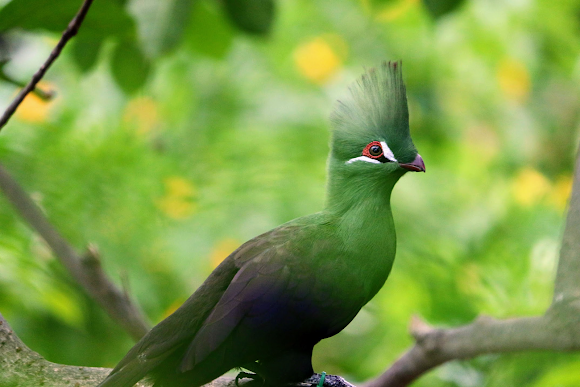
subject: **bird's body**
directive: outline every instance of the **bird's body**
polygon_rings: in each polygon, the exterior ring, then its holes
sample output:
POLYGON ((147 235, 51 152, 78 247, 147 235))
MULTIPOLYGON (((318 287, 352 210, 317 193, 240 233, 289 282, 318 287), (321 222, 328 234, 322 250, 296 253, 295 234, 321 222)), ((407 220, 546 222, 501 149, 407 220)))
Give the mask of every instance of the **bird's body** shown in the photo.
POLYGON ((256 373, 268 383, 301 381, 312 375, 311 354, 316 343, 341 331, 379 290, 387 278, 395 256, 396 240, 390 205, 390 194, 397 180, 408 170, 424 170, 424 164, 416 152, 409 135, 405 91, 400 72, 400 63, 394 61, 366 74, 352 92, 353 100, 338 107, 333 117, 334 127, 329 167, 328 199, 324 211, 288 222, 243 244, 220 264, 194 294, 174 313, 156 326, 135 345, 100 386, 105 387, 130 387, 146 375, 153 376, 157 387, 200 386, 216 378, 233 367, 243 367, 256 373))

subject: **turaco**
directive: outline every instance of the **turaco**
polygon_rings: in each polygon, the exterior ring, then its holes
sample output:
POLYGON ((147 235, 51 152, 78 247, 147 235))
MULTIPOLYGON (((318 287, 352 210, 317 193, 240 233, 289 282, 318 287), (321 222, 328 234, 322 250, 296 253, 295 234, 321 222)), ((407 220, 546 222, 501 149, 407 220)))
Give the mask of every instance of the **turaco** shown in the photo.
POLYGON ((320 212, 293 220, 250 240, 229 255, 181 307, 156 326, 133 347, 99 386, 104 387, 130 387, 147 375, 153 379, 156 387, 197 387, 209 382, 236 366, 249 370, 267 386, 302 381, 314 374, 311 359, 314 345, 323 339, 335 335, 348 325, 362 308, 381 288, 389 275, 395 255, 396 239, 390 203, 391 192, 397 181, 408 171, 425 171, 425 166, 410 137, 406 96, 400 62, 388 62, 368 71, 351 87, 349 98, 338 103, 331 117, 333 127, 328 164, 327 198, 325 208, 320 212))

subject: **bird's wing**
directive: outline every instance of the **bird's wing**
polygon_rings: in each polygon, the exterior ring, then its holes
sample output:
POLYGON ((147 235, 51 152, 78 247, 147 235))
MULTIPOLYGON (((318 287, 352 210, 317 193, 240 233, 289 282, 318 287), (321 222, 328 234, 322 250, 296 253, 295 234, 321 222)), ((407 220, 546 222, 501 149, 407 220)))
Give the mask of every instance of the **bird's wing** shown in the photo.
POLYGON ((98 387, 104 387, 131 386, 142 378, 157 366, 177 349, 192 338, 220 298, 232 279, 239 270, 233 259, 229 258, 223 261, 211 274, 206 280, 178 310, 154 327, 129 351, 108 376, 98 387))
POLYGON ((237 355, 241 361, 243 348, 258 345, 283 347, 297 345, 299 341, 308 346, 341 330, 356 314, 362 305, 362 291, 349 282, 350 271, 344 268, 333 252, 341 251, 339 244, 332 233, 324 233, 315 224, 292 229, 279 229, 270 237, 275 240, 252 254, 242 254, 237 261, 243 264, 212 312, 203 324, 188 347, 180 367, 181 372, 189 371, 223 346, 235 346, 237 355), (254 343, 265 338, 271 338, 264 344, 254 343))
POLYGON ((230 285, 231 281, 243 265, 278 243, 297 228, 290 226, 282 226, 259 236, 245 243, 236 250, 221 263, 195 292, 171 315, 150 330, 123 358, 99 387, 120 386, 129 386, 134 384, 155 368, 176 350, 191 341, 230 285))
POLYGON ((239 324, 241 320, 247 317, 257 305, 267 309, 280 300, 282 292, 286 289, 289 276, 289 270, 282 260, 271 259, 275 256, 279 259, 278 249, 271 247, 243 264, 241 269, 232 280, 228 288, 212 312, 202 326, 191 343, 182 361, 181 371, 185 372, 191 369, 219 347, 239 324))

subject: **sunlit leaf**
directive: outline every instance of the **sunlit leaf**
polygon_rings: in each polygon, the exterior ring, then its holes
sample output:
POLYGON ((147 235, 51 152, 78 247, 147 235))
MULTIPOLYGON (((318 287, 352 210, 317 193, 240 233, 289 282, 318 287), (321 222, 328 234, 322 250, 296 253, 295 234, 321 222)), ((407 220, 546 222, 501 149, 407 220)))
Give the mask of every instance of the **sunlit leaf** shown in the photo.
POLYGON ((381 8, 377 9, 376 19, 380 21, 386 21, 386 22, 394 20, 404 15, 418 4, 419 4, 419 0, 402 0, 397 2, 389 1, 379 3, 384 3, 381 8))
POLYGON ((577 387, 580 383, 580 374, 578 371, 580 368, 580 361, 574 361, 576 362, 566 363, 548 368, 548 371, 545 373, 533 383, 532 382, 531 387, 577 387))
POLYGON ((68 324, 75 326, 79 326, 83 320, 83 313, 79 306, 79 305, 72 295, 56 289, 52 288, 50 289, 45 289, 42 293, 43 301, 52 312, 68 324))
POLYGON ((196 52, 215 58, 223 58, 228 51, 232 43, 234 35, 232 28, 226 21, 216 4, 205 1, 197 1, 194 6, 192 19, 186 31, 187 41, 187 46, 196 52))

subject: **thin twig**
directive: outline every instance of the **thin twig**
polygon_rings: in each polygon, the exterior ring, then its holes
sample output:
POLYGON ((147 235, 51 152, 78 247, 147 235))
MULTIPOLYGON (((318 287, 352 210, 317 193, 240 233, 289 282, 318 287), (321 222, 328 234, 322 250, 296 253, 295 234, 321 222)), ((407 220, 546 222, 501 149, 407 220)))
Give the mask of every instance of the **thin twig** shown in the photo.
MULTIPOLYGON (((44 101, 49 101, 53 99, 56 93, 52 90, 45 91, 37 86, 31 92, 44 101)), ((0 79, 15 86, 22 88, 26 86, 24 83, 14 79, 5 73, 0 72, 0 79)))
POLYGON ((48 69, 57 58, 69 40, 76 35, 93 1, 94 0, 85 0, 78 12, 71 21, 66 29, 63 33, 58 43, 55 47, 46 61, 33 76, 30 82, 19 93, 13 101, 7 108, 0 119, 0 132, 27 95, 29 93, 34 90, 37 84, 43 77, 48 69))

